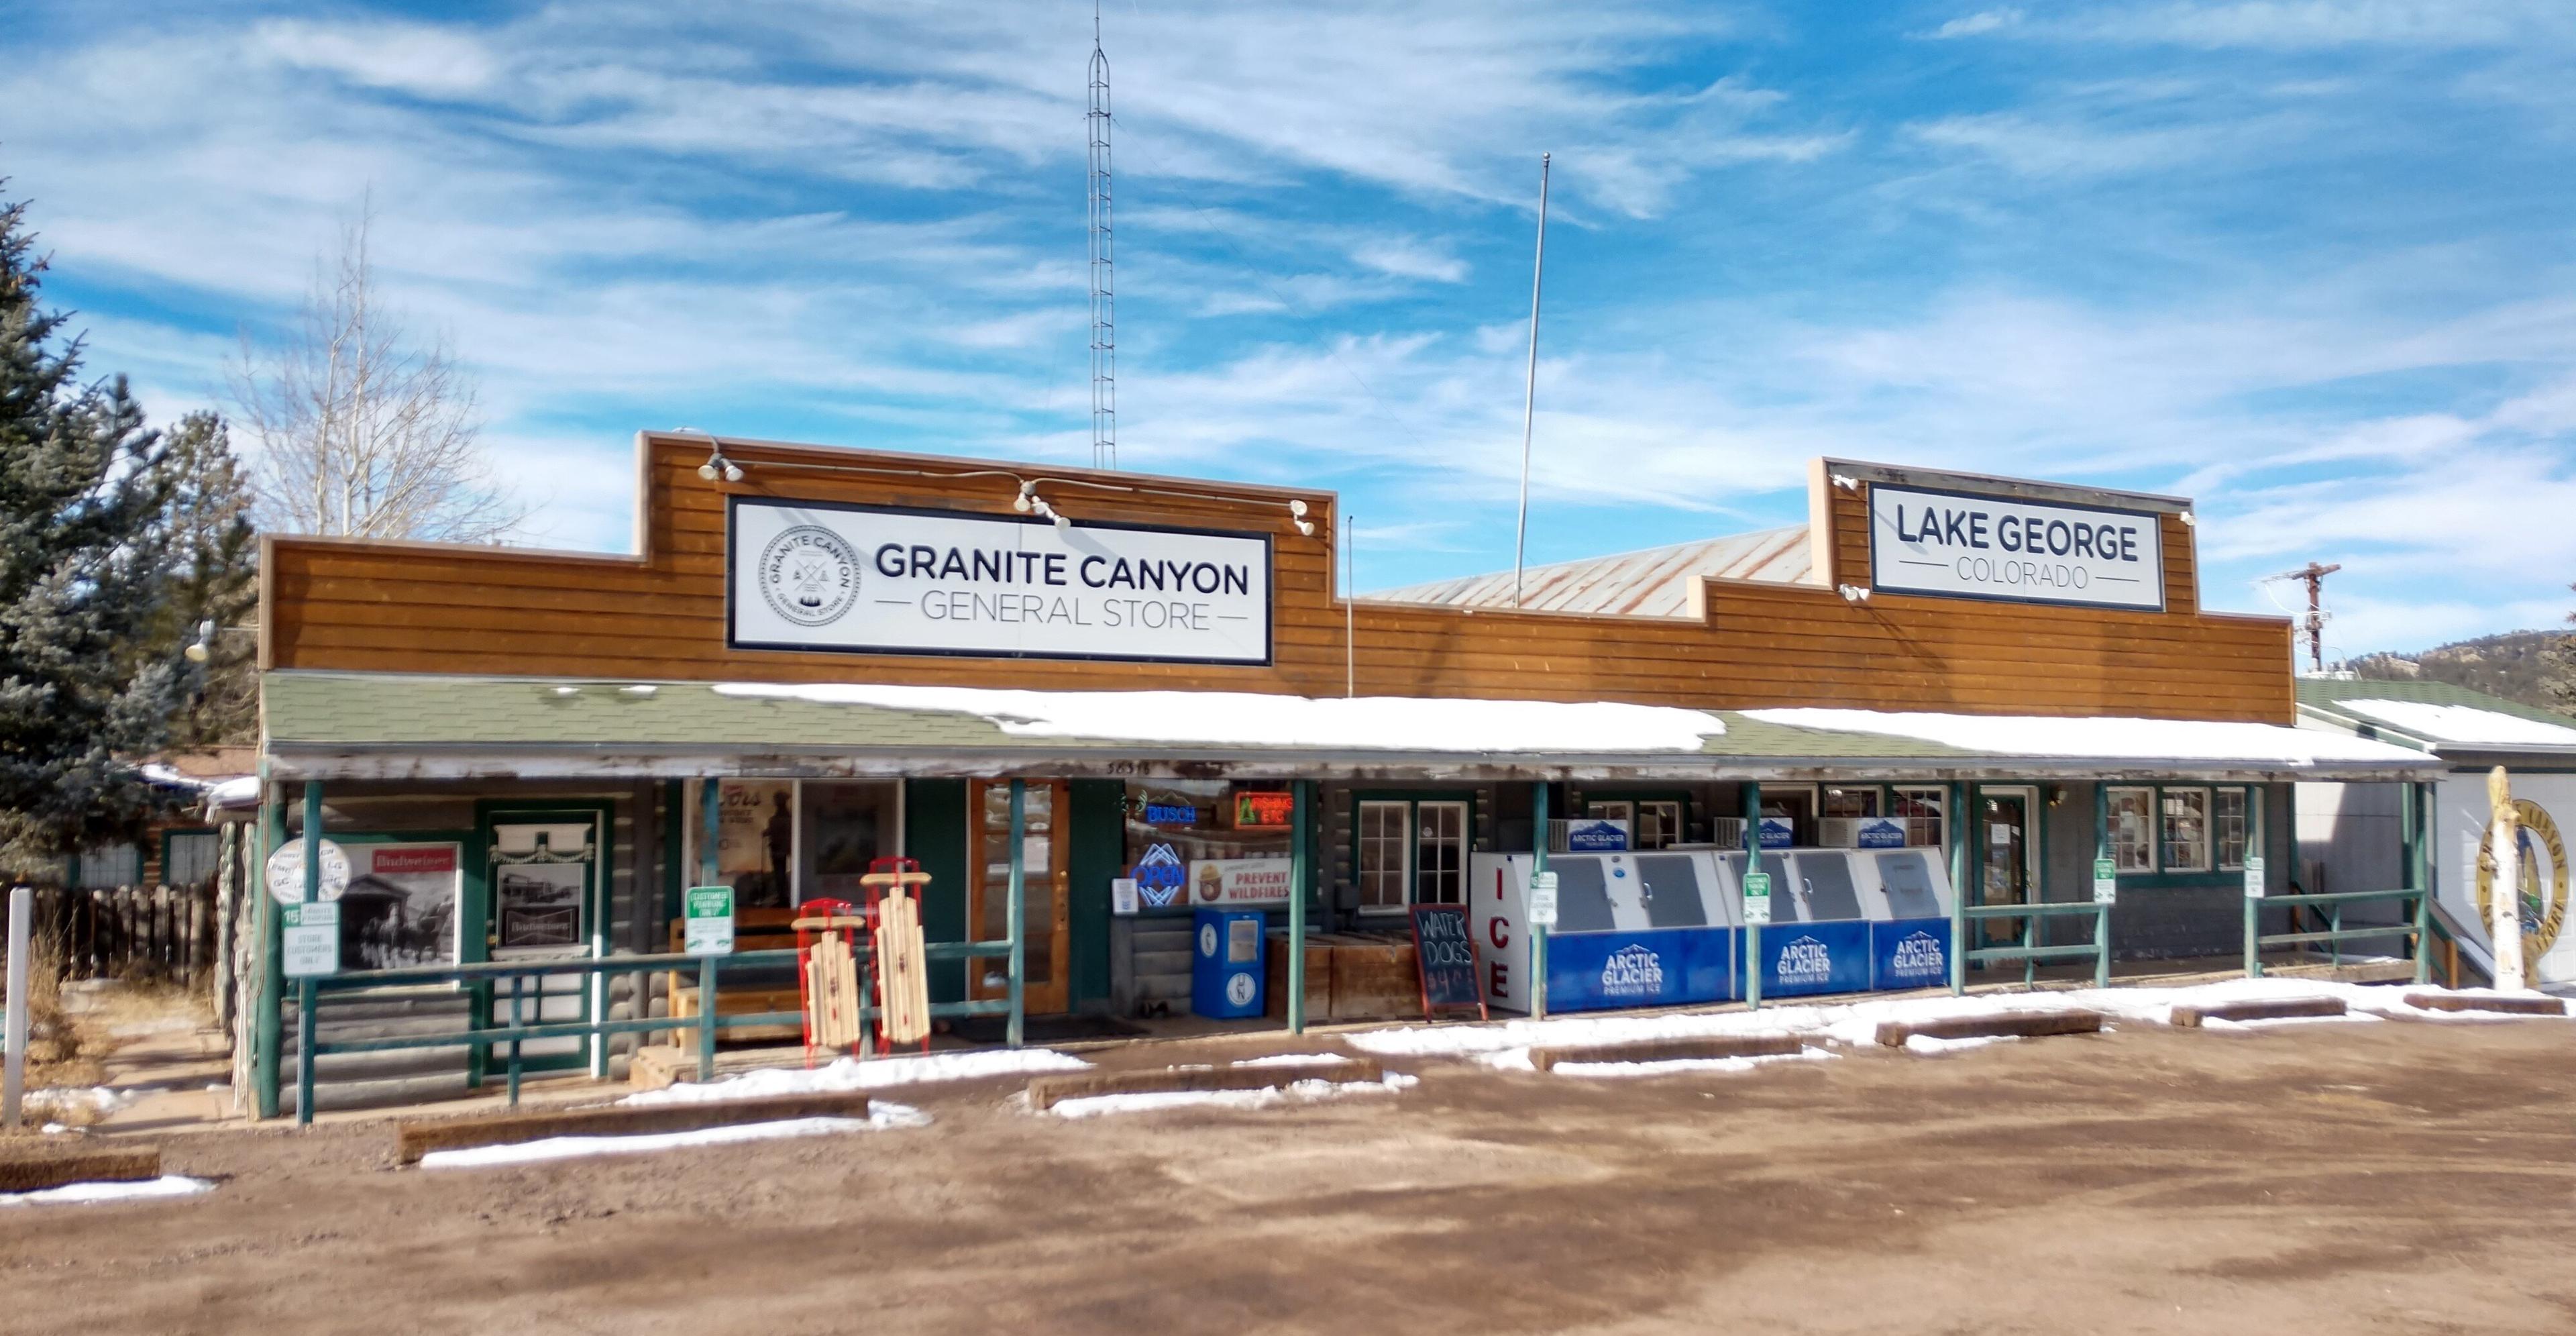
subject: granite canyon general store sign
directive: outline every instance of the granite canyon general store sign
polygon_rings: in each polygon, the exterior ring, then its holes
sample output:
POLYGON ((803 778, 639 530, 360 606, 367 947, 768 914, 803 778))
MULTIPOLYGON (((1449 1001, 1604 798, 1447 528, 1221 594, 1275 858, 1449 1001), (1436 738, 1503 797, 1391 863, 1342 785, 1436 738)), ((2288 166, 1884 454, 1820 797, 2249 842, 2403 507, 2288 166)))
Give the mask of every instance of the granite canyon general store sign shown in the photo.
POLYGON ((735 499, 728 523, 728 642, 735 648, 1216 663, 1266 665, 1271 659, 1271 547, 1265 535, 1080 523, 1062 528, 1045 521, 849 505, 735 499))

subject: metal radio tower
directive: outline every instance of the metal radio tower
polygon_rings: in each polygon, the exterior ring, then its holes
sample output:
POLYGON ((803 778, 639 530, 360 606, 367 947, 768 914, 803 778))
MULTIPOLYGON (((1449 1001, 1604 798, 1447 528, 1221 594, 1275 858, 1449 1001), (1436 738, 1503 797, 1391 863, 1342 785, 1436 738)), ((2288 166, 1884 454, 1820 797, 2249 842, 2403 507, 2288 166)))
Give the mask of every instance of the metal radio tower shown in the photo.
POLYGON ((1095 45, 1089 67, 1089 196, 1091 360, 1093 467, 1117 468, 1115 383, 1114 230, 1112 223, 1111 104, 1110 71, 1101 41, 1099 11, 1095 3, 1095 45))

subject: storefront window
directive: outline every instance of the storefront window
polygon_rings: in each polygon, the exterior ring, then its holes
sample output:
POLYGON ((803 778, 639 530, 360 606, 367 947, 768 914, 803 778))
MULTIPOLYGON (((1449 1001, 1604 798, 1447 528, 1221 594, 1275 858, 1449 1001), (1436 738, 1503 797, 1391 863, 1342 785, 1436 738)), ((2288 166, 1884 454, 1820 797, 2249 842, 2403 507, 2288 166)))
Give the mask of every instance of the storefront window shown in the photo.
POLYGON ((2154 790, 2142 787, 2113 787, 2108 790, 2108 799, 2111 849, 2116 871, 2129 873, 2150 873, 2156 870, 2155 853, 2154 790))
POLYGON ((1629 823, 1631 847, 1638 850, 1661 849, 1679 841, 1682 836, 1682 803, 1670 800, 1650 800, 1640 801, 1621 799, 1587 802, 1585 815, 1590 818, 1625 821, 1629 823))
POLYGON ((219 857, 219 834, 213 831, 173 831, 166 836, 161 881, 172 886, 202 886, 215 879, 219 857))
POLYGON ((864 904, 867 897, 861 880, 873 859, 899 854, 899 784, 887 781, 811 781, 800 786, 799 821, 795 836, 799 874, 795 890, 796 903, 825 898, 864 904))
POLYGON ((2229 788, 2216 790, 2213 795, 2213 813, 2219 868, 2226 871, 2241 871, 2244 867, 2249 836, 2247 815, 2249 792, 2243 789, 2229 788))
POLYGON ((1455 801, 1427 802, 1417 803, 1418 834, 1415 846, 1414 904, 1464 904, 1468 803, 1455 801))
POLYGON ((1945 795, 1940 787, 1897 788, 1893 816, 1904 824, 1906 845, 1916 847, 1942 847, 1946 841, 1943 823, 1945 795))
POLYGON ((1869 818, 1879 815, 1879 790, 1875 787, 1830 788, 1824 789, 1821 815, 1828 818, 1869 818))
POLYGON ((1404 909, 1411 865, 1409 833, 1410 803, 1400 801, 1364 801, 1359 804, 1357 866, 1359 906, 1362 910, 1391 911, 1404 909))
POLYGON ((2210 841, 2208 820, 2211 791, 2204 789, 2167 789, 2161 791, 2161 822, 2160 837, 2162 870, 2171 873, 2206 871, 2209 867, 2210 841))
MULTIPOLYGON (((1128 783, 1125 796, 1125 858, 1139 884, 1140 900, 1146 908, 1178 907, 1191 903, 1192 888, 1207 880, 1222 889, 1230 867, 1239 871, 1256 863, 1290 860, 1294 852, 1285 789, 1214 780, 1173 780, 1128 783), (1179 897, 1168 896, 1168 883, 1183 887, 1179 897)), ((1214 897, 1201 894, 1200 903, 1212 902, 1214 897)))

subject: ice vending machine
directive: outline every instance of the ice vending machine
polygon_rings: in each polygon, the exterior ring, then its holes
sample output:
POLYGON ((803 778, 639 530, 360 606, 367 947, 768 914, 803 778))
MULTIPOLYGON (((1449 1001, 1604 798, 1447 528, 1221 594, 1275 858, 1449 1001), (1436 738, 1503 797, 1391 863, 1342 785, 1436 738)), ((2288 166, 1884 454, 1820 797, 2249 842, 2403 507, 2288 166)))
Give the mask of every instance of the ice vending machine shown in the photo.
MULTIPOLYGON (((1550 855, 1546 867, 1558 877, 1559 918, 1549 934, 1548 1004, 1552 1012, 1662 1006, 1724 999, 1736 993, 1739 911, 1734 887, 1723 879, 1709 850, 1550 855)), ((1471 928, 1476 932, 1483 965, 1480 983, 1487 1006, 1525 1012, 1530 1008, 1531 935, 1527 918, 1527 888, 1536 860, 1525 854, 1475 854, 1471 861, 1471 928)))

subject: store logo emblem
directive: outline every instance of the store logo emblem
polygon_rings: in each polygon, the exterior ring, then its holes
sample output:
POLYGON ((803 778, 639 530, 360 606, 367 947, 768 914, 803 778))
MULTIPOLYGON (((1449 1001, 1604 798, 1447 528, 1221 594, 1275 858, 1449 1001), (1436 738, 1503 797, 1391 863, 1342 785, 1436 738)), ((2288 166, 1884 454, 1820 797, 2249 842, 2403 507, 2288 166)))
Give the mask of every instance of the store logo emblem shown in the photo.
POLYGON ((854 605, 860 588, 860 560, 854 548, 839 535, 819 525, 796 525, 770 539, 759 556, 758 577, 764 599, 775 614, 798 626, 817 627, 835 622, 854 605))
POLYGON ((1899 941, 1893 954, 1892 972, 1901 977, 1912 978, 1936 976, 1944 972, 1946 964, 1941 941, 1930 933, 1918 930, 1899 941))
POLYGON ((1631 944, 1610 955, 1606 960, 1601 973, 1601 989, 1606 996, 1659 996, 1664 988, 1664 977, 1658 954, 1641 944, 1631 944))

